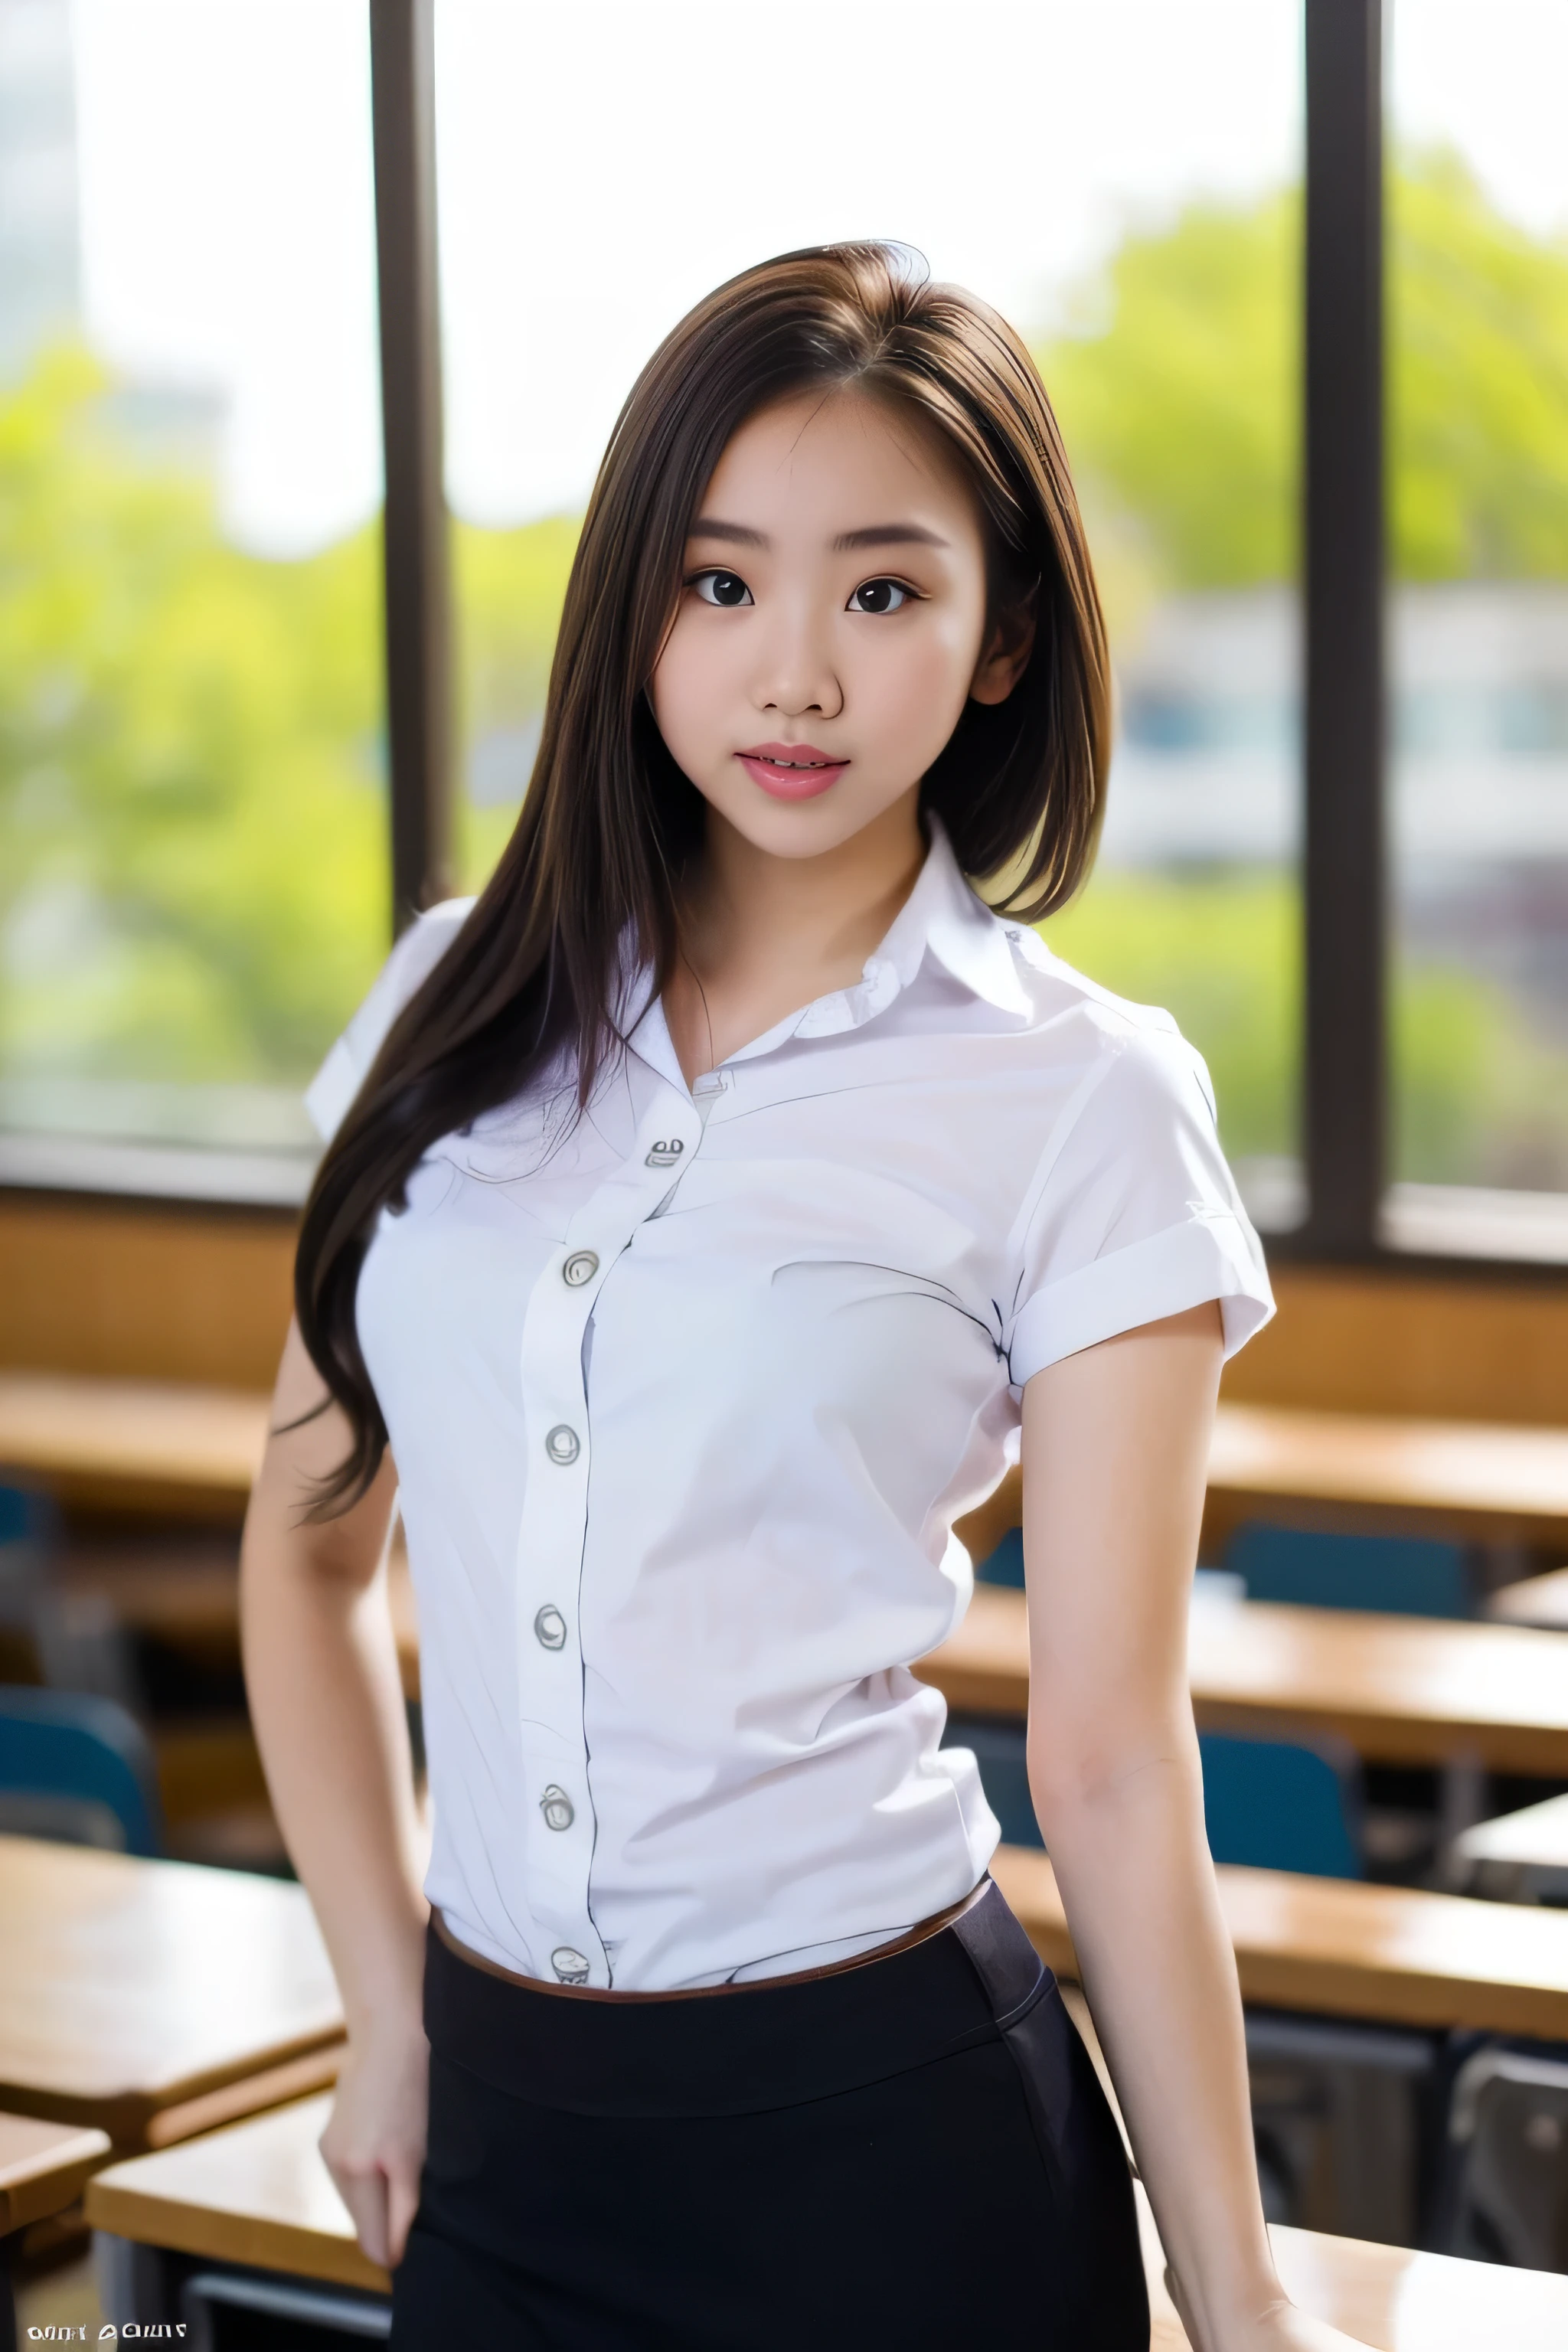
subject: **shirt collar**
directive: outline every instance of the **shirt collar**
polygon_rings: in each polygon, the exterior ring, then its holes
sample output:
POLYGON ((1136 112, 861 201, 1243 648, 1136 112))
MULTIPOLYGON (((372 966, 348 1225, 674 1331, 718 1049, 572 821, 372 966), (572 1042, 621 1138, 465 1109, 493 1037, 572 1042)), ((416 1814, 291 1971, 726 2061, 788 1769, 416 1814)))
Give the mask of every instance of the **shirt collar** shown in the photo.
POLYGON ((1026 1017, 1032 1008, 1019 981, 1012 950, 1016 936, 977 896, 960 868, 944 828, 934 813, 927 815, 931 847, 910 896, 868 965, 868 971, 879 959, 892 964, 900 988, 913 982, 928 951, 932 954, 956 981, 998 1010, 1026 1017))
MULTIPOLYGON (((817 999, 728 1057, 733 1062, 753 1058, 791 1038, 833 1034, 858 1027, 882 1012, 915 980, 929 952, 970 993, 1006 1013, 1027 1019, 1032 1007, 1017 973, 1013 949, 1026 935, 1005 925, 976 895, 962 872, 939 817, 927 815, 931 845, 910 896, 883 939, 866 961, 860 982, 817 999)), ((651 998, 651 972, 646 966, 633 977, 626 972, 627 996, 637 1012, 628 1036, 639 1055, 666 1076, 679 1070, 658 1003, 651 998)))

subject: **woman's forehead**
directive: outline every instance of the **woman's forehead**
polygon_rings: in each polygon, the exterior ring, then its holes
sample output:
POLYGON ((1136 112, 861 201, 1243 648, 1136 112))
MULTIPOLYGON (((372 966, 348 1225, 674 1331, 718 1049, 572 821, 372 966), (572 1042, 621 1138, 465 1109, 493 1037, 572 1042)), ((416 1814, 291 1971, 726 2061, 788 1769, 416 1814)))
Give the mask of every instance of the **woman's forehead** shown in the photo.
POLYGON ((811 522, 839 536, 910 520, 942 539, 971 521, 972 496, 961 466, 937 429, 897 404, 847 387, 796 394, 755 413, 736 430, 713 471, 693 527, 715 521, 768 530, 768 523, 811 522))

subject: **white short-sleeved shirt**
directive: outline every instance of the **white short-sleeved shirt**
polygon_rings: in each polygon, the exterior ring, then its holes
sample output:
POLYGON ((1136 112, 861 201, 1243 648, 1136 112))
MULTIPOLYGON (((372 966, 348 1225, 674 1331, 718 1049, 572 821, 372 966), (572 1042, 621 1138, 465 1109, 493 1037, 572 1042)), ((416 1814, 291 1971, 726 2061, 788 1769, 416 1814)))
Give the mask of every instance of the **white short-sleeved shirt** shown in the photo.
MULTIPOLYGON (((1016 1457, 1023 1384, 1053 1360, 1150 1320, 1218 1298, 1231 1352, 1273 1311, 1262 1255, 1218 1146, 1205 1068, 1166 1014, 1113 998, 980 903, 938 826, 916 887, 856 986, 805 1006, 688 1089, 656 1000, 575 1121, 567 1074, 437 1143, 411 1177, 405 1212, 382 1213, 358 1285, 358 1331, 392 1440, 421 1628, 422 1694, 436 1833, 425 1889, 465 1944, 521 1974, 629 1990, 671 1990, 795 1969, 865 1950, 963 1897, 983 1874, 999 1836, 968 1750, 940 1748, 944 1702, 909 1671, 964 1614, 972 1562, 950 1531, 1016 1457)), ((323 1136, 342 1118, 393 1016, 458 931, 469 901, 432 909, 404 938, 306 1097, 323 1136)))

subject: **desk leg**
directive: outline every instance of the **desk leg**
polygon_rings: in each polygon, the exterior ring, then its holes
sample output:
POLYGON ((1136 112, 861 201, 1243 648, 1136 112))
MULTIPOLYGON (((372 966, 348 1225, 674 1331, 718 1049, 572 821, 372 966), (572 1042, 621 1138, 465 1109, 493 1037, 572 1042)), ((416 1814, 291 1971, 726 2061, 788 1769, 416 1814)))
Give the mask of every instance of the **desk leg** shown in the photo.
POLYGON ((144 2328, 149 2323, 170 2322, 178 2317, 162 2250, 95 2230, 92 2235, 92 2254, 95 2280, 104 2320, 121 2330, 132 2322, 144 2328))
POLYGON ((16 2352, 15 2294, 11 2269, 11 2257, 18 2242, 17 2236, 14 2233, 0 2239, 0 2352, 16 2352))
POLYGON ((1457 1863, 1453 1851, 1457 1839, 1484 1818, 1487 1797, 1487 1772, 1479 1758, 1473 1752, 1462 1752, 1447 1758, 1441 1771, 1438 1858, 1438 1874, 1443 1885, 1456 1887, 1466 1874, 1457 1863))

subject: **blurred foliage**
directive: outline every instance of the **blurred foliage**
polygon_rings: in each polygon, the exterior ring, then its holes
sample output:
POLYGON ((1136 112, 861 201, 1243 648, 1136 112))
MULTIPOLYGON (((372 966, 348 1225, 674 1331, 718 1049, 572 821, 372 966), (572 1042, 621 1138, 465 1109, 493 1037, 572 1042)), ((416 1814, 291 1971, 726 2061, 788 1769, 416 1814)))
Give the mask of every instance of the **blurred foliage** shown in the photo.
MULTIPOLYGON (((373 527, 305 562, 265 562, 224 541, 207 483, 188 468, 142 457, 115 436, 108 377, 80 350, 54 349, 0 403, 0 1073, 162 1080, 299 1082, 357 1002, 386 950, 389 896, 383 725, 379 528, 373 527)), ((539 705, 577 524, 549 522, 508 534, 458 529, 455 554, 464 628, 461 695, 470 725, 490 725, 539 705)), ((488 870, 513 814, 468 811, 465 868, 488 870)))
MULTIPOLYGON (((468 747, 500 730, 525 731, 543 703, 564 593, 580 528, 578 518, 553 518, 510 530, 484 530, 459 523, 454 529, 454 577, 459 653, 461 738, 468 747)), ((458 859, 464 889, 478 889, 488 877, 515 821, 516 806, 479 805, 464 795, 458 859)))
POLYGON ((220 538, 205 487, 175 468, 136 465, 109 437, 100 421, 105 379, 83 353, 56 350, 0 407, 0 1064, 7 1070, 179 1079, 260 1078, 308 1070, 384 952, 386 858, 375 632, 377 540, 368 531, 305 564, 269 564, 238 553, 220 538))
POLYGON ((1122 997, 1166 1007, 1208 1061, 1221 1110, 1226 1148, 1235 1157, 1286 1154, 1291 1148, 1295 1126, 1293 1042, 1300 1027, 1300 953, 1299 900, 1292 880, 1282 875, 1242 870, 1176 874, 1108 869, 1064 912, 1041 926, 1042 935, 1058 955, 1122 997))
MULTIPOLYGON (((1248 206, 1193 204, 1168 228, 1128 236, 1039 356, 1080 486, 1114 639, 1134 640, 1142 615, 1162 593, 1233 589, 1291 579, 1297 567, 1300 204, 1292 191, 1248 206)), ((1533 238, 1499 215, 1458 159, 1438 153, 1405 156, 1389 178, 1390 532, 1394 570, 1405 580, 1568 578, 1568 241, 1533 238)), ((1046 932, 1058 951, 1121 994, 1166 1004, 1210 1060, 1227 1148, 1239 1158, 1294 1149, 1300 1011, 1297 890, 1279 876, 1130 873, 1108 867, 1046 932)), ((1568 1055, 1528 1033, 1505 990, 1454 965, 1402 958, 1392 1005, 1392 1165, 1428 1181, 1568 1185, 1568 1055)))
MULTIPOLYGON (((1047 342, 1038 357, 1090 509, 1116 534, 1117 562, 1137 548, 1156 589, 1246 586, 1295 576, 1299 508, 1300 202, 1290 191, 1247 206, 1192 204, 1168 229, 1130 235, 1075 304, 1084 324, 1047 342)), ((1568 577, 1568 241, 1534 238, 1499 215, 1458 158, 1441 152, 1406 157, 1389 177, 1390 549, 1395 574, 1411 580, 1568 577)))
MULTIPOLYGON (((0 399, 0 1072, 298 1083, 361 993, 385 947, 387 908, 378 532, 372 528, 306 562, 269 562, 226 546, 203 480, 114 436, 106 378, 82 352, 58 350, 0 399)), ((1085 497, 1115 631, 1126 641, 1153 597, 1289 579, 1296 566, 1300 204, 1289 191, 1240 208, 1194 202, 1165 229, 1129 234, 1040 355, 1085 497)), ((1391 178, 1391 512, 1396 566, 1408 578, 1568 576, 1568 249, 1505 223, 1452 156, 1405 157, 1391 178)), ((1255 872, 1105 870, 1047 932, 1059 951, 1121 993, 1169 1005, 1211 1061, 1228 1148, 1240 1158, 1293 1147, 1300 989, 1297 894, 1290 877, 1255 872)), ((1457 969, 1405 971, 1395 1004, 1398 1164, 1451 1181, 1562 1181, 1568 1168, 1568 1090, 1563 1061, 1526 1037, 1508 996, 1457 969)), ((510 736, 521 764, 544 689, 577 523, 561 517, 509 531, 455 527, 459 726, 465 749, 510 736)), ((514 815, 463 798, 458 860, 468 888, 488 874, 514 815)))
MULTIPOLYGON (((1237 1160, 1285 1157, 1293 1150, 1297 1121, 1297 1042, 1301 1019, 1300 900, 1291 877, 1247 869, 1159 873, 1106 869, 1067 910, 1040 927, 1054 951, 1122 997, 1165 1006, 1205 1055, 1214 1080, 1226 1151, 1237 1160)), ((1522 1029, 1515 1004, 1503 990, 1465 971, 1407 961, 1397 965, 1392 1008, 1391 1165, 1425 1181, 1552 1189, 1568 1186, 1568 1059, 1522 1029)))
POLYGON ((1390 328, 1391 541, 1396 572, 1411 580, 1568 578, 1568 237, 1539 241, 1498 216, 1458 158, 1440 154, 1395 179, 1390 328))
POLYGON ((1123 560, 1142 561, 1152 589, 1235 587, 1294 576, 1297 498, 1300 199, 1290 191, 1245 209, 1194 203, 1165 231, 1130 234, 1111 257, 1101 281, 1083 290, 1078 306, 1097 322, 1098 332, 1059 335, 1037 354, 1090 515, 1100 530, 1111 530, 1123 560))

